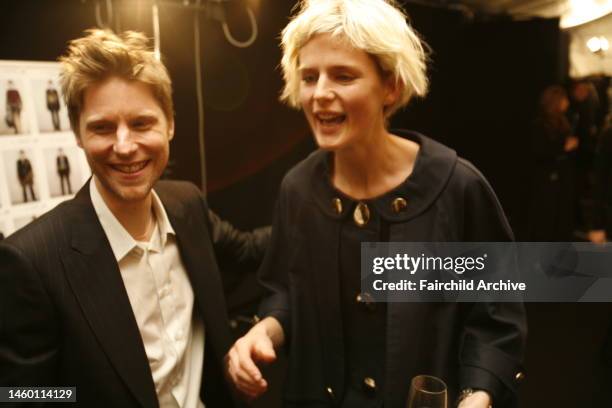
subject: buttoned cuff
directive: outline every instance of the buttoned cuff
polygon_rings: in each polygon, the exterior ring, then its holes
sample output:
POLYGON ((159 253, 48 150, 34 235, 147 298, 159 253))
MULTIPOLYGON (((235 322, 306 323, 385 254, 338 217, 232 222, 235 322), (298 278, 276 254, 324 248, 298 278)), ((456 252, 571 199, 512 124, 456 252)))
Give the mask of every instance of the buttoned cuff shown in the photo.
POLYGON ((459 390, 470 388, 474 390, 482 390, 488 392, 492 399, 492 405, 497 408, 499 404, 503 404, 501 406, 507 406, 503 403, 511 398, 513 394, 504 385, 497 377, 490 372, 484 369, 476 367, 462 367, 460 371, 460 386, 459 390))

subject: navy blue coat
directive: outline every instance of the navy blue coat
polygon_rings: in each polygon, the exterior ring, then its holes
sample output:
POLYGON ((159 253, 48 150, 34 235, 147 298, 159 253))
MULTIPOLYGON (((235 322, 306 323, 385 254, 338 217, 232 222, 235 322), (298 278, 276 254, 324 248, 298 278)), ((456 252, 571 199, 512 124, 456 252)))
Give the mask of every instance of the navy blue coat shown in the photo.
MULTIPOLYGON (((289 369, 284 388, 284 407, 339 407, 346 388, 345 355, 340 302, 339 259, 339 235, 341 220, 353 216, 349 201, 332 187, 327 167, 330 153, 319 150, 294 167, 283 179, 273 231, 272 243, 261 270, 261 280, 270 293, 262 304, 260 314, 277 318, 284 329, 289 360, 289 369), (342 201, 342 211, 339 215, 333 201, 336 197, 342 201)), ((460 390, 468 387, 487 390, 493 395, 495 407, 515 405, 518 384, 523 377, 521 366, 525 347, 526 327, 524 307, 519 303, 480 303, 476 304, 442 303, 388 303, 387 308, 386 345, 385 372, 384 408, 404 408, 411 379, 418 374, 435 375, 445 380, 449 388, 451 405, 460 390)), ((369 203, 381 217, 390 222, 389 241, 474 241, 513 241, 513 235, 500 204, 489 184, 474 166, 457 156, 454 151, 424 136, 409 132, 394 132, 419 143, 420 149, 412 175, 401 185, 381 199, 369 203), (392 201, 402 196, 408 204, 403 212, 392 211, 392 201)), ((376 336, 374 332, 363 336, 376 336)))

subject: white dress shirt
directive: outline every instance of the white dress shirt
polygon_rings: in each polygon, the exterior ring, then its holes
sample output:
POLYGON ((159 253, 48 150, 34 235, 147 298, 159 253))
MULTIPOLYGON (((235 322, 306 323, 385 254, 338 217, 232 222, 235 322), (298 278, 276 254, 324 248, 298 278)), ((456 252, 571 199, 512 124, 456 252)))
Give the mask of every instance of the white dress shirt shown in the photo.
POLYGON ((156 390, 160 407, 199 408, 204 406, 200 398, 204 352, 204 328, 202 320, 194 306, 194 294, 187 274, 181 260, 175 233, 159 198, 153 190, 152 198, 155 227, 149 242, 140 242, 133 239, 108 208, 97 188, 94 177, 90 183, 90 195, 95 210, 115 256, 144 345, 156 390))

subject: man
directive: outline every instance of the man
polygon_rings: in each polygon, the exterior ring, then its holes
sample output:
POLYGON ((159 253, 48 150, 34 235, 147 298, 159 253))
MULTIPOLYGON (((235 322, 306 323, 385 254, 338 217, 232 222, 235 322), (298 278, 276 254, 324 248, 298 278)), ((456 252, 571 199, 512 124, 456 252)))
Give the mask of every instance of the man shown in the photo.
POLYGON ((65 154, 62 148, 58 148, 58 154, 56 158, 56 168, 58 175, 60 179, 62 195, 68 194, 72 194, 70 179, 70 165, 68 157, 65 154), (65 189, 64 184, 67 184, 65 189))
POLYGON ((71 42, 66 56, 62 57, 62 89, 68 108, 71 125, 92 169, 93 177, 77 195, 0 243, 0 385, 5 386, 76 386, 77 405, 87 407, 233 407, 220 364, 231 343, 224 295, 214 252, 223 256, 220 262, 260 260, 268 235, 239 233, 210 212, 196 187, 186 182, 157 182, 167 164, 174 125, 170 80, 164 65, 155 58, 142 34, 130 32, 117 36, 107 31, 92 30, 84 37, 71 42))
POLYGON ((23 203, 28 202, 27 190, 29 190, 32 201, 37 201, 36 196, 33 187, 34 179, 33 173, 33 169, 30 161, 23 150, 19 150, 19 157, 17 161, 17 174, 19 182, 22 188, 23 194, 23 203))

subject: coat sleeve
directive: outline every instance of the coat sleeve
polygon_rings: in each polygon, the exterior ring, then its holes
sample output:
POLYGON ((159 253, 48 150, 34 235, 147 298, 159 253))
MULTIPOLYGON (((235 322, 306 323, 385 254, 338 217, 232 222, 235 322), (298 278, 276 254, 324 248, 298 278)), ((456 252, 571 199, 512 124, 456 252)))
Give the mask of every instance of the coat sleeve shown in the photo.
MULTIPOLYGON (((527 328, 524 306, 521 302, 507 303, 488 303, 474 303, 467 315, 463 329, 460 354, 460 389, 469 388, 487 390, 493 397, 493 406, 506 407, 515 405, 518 386, 523 377, 522 366, 526 340, 527 328)), ((470 165, 469 169, 474 175, 467 184, 465 194, 464 241, 483 242, 495 242, 512 241, 514 238, 501 206, 490 186, 481 174, 470 165)))
POLYGON ((240 231, 229 222, 222 219, 214 212, 210 209, 206 200, 196 186, 190 183, 184 183, 191 188, 193 196, 206 216, 206 220, 216 259, 221 270, 256 270, 262 262, 270 240, 271 230, 270 226, 255 229, 249 232, 240 231))
POLYGON ((269 226, 255 229, 249 232, 244 232, 237 229, 230 223, 222 219, 210 209, 208 211, 208 218, 211 236, 215 252, 221 269, 225 269, 228 267, 240 267, 241 270, 256 270, 262 262, 270 240, 271 230, 269 226))
POLYGON ((291 239, 288 235, 287 230, 288 220, 286 219, 287 209, 285 188, 281 186, 281 190, 274 217, 270 246, 263 263, 259 271, 259 278, 262 285, 267 291, 266 295, 260 305, 259 314, 261 318, 268 317, 273 317, 277 319, 281 325, 285 336, 285 344, 289 344, 289 336, 291 332, 290 303, 288 276, 288 247, 291 243, 291 239))
POLYGON ((37 272, 25 256, 16 248, 3 242, 0 246, 0 385, 5 386, 56 386, 59 349, 58 342, 58 320, 55 308, 37 272))

